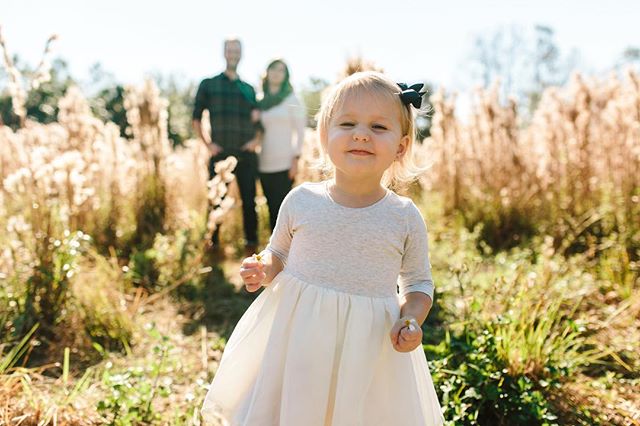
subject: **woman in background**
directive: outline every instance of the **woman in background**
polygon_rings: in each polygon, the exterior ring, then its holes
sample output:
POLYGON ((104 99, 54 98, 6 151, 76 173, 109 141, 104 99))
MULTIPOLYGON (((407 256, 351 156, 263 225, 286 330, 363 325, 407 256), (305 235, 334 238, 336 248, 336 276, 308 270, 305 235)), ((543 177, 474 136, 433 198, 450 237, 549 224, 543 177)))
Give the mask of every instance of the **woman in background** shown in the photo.
POLYGON ((261 114, 261 121, 264 127, 264 133, 261 151, 259 157, 259 171, 261 184, 268 204, 271 230, 273 231, 282 201, 291 189, 297 172, 298 164, 303 142, 306 117, 306 110, 295 94, 289 79, 289 69, 282 59, 274 59, 268 66, 262 80, 263 97, 258 103, 261 114))

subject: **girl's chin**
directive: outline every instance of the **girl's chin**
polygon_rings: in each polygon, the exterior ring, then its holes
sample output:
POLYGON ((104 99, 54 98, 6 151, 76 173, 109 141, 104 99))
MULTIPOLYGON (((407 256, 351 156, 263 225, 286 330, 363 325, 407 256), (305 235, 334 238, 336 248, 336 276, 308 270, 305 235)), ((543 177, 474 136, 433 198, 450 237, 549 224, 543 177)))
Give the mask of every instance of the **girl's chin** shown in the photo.
POLYGON ((335 172, 342 175, 355 178, 365 178, 369 179, 376 178, 381 178, 383 173, 378 173, 370 167, 346 166, 344 167, 335 167, 335 172))

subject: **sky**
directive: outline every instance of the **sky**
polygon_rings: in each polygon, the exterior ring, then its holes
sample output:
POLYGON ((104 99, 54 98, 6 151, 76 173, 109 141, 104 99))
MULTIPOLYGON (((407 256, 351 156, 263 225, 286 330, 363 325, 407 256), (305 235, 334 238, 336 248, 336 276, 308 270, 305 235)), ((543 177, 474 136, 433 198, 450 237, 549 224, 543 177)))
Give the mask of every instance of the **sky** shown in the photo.
POLYGON ((222 40, 234 34, 243 41, 243 58, 238 69, 242 78, 256 86, 270 59, 281 56, 289 65, 294 88, 302 88, 313 76, 333 82, 349 56, 359 55, 381 67, 398 81, 428 81, 452 90, 462 90, 469 78, 469 63, 474 39, 502 28, 518 27, 531 28, 538 23, 554 28, 557 43, 563 53, 579 49, 582 67, 588 72, 601 73, 610 68, 627 46, 640 46, 640 0, 616 0, 607 2, 591 0, 487 0, 450 0, 444 1, 420 0, 326 0, 311 2, 303 0, 182 0, 178 1, 116 0, 102 1, 82 0, 0 0, 0 21, 9 51, 33 66, 38 63, 47 37, 55 32, 60 37, 54 46, 54 55, 66 59, 74 78, 88 79, 90 66, 98 62, 121 83, 138 83, 150 73, 174 74, 184 81, 195 81, 217 74, 223 69, 222 40))

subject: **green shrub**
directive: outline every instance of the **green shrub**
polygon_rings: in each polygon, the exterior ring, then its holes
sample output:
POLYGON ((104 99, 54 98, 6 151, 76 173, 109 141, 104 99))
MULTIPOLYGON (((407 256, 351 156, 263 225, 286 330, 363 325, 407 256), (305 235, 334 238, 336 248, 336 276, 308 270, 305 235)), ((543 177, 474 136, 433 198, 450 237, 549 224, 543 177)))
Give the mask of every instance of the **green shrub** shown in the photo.
POLYGON ((553 412, 550 404, 545 396, 550 389, 558 388, 560 383, 556 376, 546 380, 535 381, 525 375, 510 376, 507 363, 499 357, 495 336, 486 329, 478 333, 472 332, 452 337, 448 332, 446 339, 436 346, 426 345, 425 347, 431 366, 433 379, 438 388, 441 402, 448 425, 556 425, 557 416, 553 412))
POLYGON ((62 239, 49 238, 45 236, 41 237, 42 241, 39 245, 38 262, 34 265, 32 274, 23 289, 24 293, 19 303, 20 307, 18 316, 13 322, 15 335, 21 336, 36 323, 40 323, 43 333, 50 335, 54 334, 53 327, 63 319, 68 298, 70 279, 76 271, 78 258, 85 249, 90 238, 81 232, 71 233, 66 230, 62 239))
POLYGON ((134 313, 129 311, 126 295, 129 289, 126 285, 123 272, 114 258, 110 260, 102 256, 93 250, 89 250, 86 257, 79 265, 78 274, 74 277, 72 289, 73 295, 73 302, 86 332, 93 342, 104 348, 111 350, 119 350, 129 346, 135 328, 134 313))

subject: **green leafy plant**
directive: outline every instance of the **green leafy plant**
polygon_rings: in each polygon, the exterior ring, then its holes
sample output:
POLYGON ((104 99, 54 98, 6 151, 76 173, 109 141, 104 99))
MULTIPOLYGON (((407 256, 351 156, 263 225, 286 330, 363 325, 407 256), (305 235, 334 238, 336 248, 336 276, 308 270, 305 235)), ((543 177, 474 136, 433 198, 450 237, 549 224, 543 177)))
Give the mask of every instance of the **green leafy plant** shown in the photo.
POLYGON ((141 422, 152 422, 160 418, 160 414, 153 410, 153 401, 157 396, 166 397, 172 393, 170 384, 163 383, 159 380, 165 366, 166 357, 170 347, 167 336, 161 336, 159 342, 153 348, 153 361, 145 367, 140 366, 127 368, 122 372, 112 372, 109 363, 102 376, 103 385, 109 389, 108 395, 98 403, 97 410, 110 418, 110 425, 132 425, 141 422))

